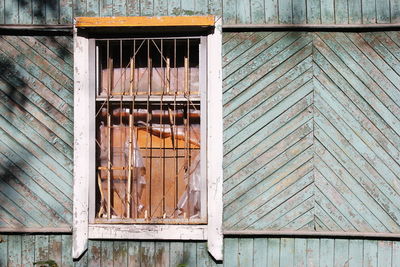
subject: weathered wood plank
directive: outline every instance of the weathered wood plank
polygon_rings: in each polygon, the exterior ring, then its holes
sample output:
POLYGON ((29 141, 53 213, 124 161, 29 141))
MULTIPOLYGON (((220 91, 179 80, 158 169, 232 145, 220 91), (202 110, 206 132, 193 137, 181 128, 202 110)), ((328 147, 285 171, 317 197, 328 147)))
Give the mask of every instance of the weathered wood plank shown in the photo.
POLYGON ((238 239, 236 238, 225 238, 224 241, 224 259, 223 261, 225 266, 238 266, 239 258, 239 252, 238 250, 239 246, 238 239))
POLYGON ((394 266, 396 265, 392 265, 392 252, 393 242, 391 241, 378 241, 377 264, 378 267, 390 266, 394 266))
POLYGON ((59 24, 60 4, 60 0, 47 0, 45 3, 45 4, 46 24, 55 25, 55 24, 59 24))
POLYGON ((75 0, 73 1, 74 13, 74 17, 81 17, 86 16, 87 12, 86 0, 75 0))
MULTIPOLYGON (((105 17, 112 16, 113 14, 113 1, 111 0, 100 0, 100 16, 105 17)), ((140 15, 140 12, 136 13, 132 12, 132 10, 136 10, 137 9, 132 9, 132 5, 136 6, 135 4, 131 4, 129 7, 128 5, 128 15, 140 15)), ((141 2, 137 1, 128 1, 137 3, 137 6, 139 6, 141 2)))
POLYGON ((178 266, 181 264, 185 264, 184 252, 184 243, 180 242, 171 242, 170 245, 170 257, 169 255, 170 261, 170 266, 178 266))
POLYGON ((307 18, 306 14, 307 6, 307 0, 296 0, 298 1, 293 1, 292 4, 293 19, 292 20, 293 24, 303 24, 307 23, 307 18))
POLYGON ((125 241, 114 241, 113 244, 113 266, 128 266, 128 249, 127 242, 125 241))
POLYGON ((9 235, 7 242, 8 242, 8 251, 7 255, 8 261, 8 265, 6 266, 21 266, 22 261, 21 258, 21 250, 22 246, 21 237, 20 235, 9 235))
POLYGON ((24 235, 21 237, 22 243, 21 251, 22 255, 21 264, 23 266, 27 266, 35 261, 35 237, 32 235, 24 235))
POLYGON ((333 24, 335 23, 335 19, 334 12, 335 12, 334 1, 332 0, 320 0, 321 2, 321 23, 324 24, 333 24))
POLYGON ((226 24, 234 24, 236 23, 237 5, 236 7, 237 1, 233 0, 222 0, 223 12, 223 23, 226 24))
POLYGON ((263 0, 251 0, 250 9, 251 7, 251 23, 256 24, 260 24, 265 23, 265 1, 263 0))
POLYGON ((35 261, 47 261, 49 258, 49 236, 47 235, 35 235, 35 261))
POLYGON ((390 23, 390 0, 380 0, 376 5, 376 22, 379 23, 390 23))
MULTIPOLYGON (((207 15, 208 13, 208 8, 209 8, 208 4, 208 0, 195 0, 194 3, 194 13, 196 14, 203 15, 207 15)), ((166 14, 165 12, 164 14, 166 14)))
POLYGON ((349 255, 349 240, 343 239, 335 239, 334 248, 334 253, 335 257, 334 262, 335 262, 335 266, 345 266, 349 261, 350 256, 349 255))
POLYGON ((267 266, 268 239, 266 238, 254 238, 254 247, 253 258, 254 256, 253 265, 254 267, 258 267, 267 266))
POLYGON ((238 266, 252 266, 253 264, 253 256, 254 246, 253 239, 251 238, 240 238, 238 242, 238 266))
POLYGON ((391 18, 391 23, 399 23, 400 21, 400 2, 395 0, 391 0, 390 4, 391 18))
POLYGON ((348 20, 350 24, 362 24, 362 17, 361 0, 351 0, 353 1, 348 1, 348 20))
POLYGON ((2 166, 2 170, 6 170, 11 171, 17 176, 18 181, 30 188, 35 194, 40 195, 42 200, 46 202, 46 204, 54 210, 63 218, 70 223, 72 214, 71 215, 72 204, 71 200, 60 191, 57 190, 49 181, 45 179, 31 167, 23 163, 23 160, 2 143, 0 143, 0 147, 2 150, 2 154, 4 155, 0 161, 2 166))
POLYGON ((237 12, 236 19, 236 23, 241 24, 247 24, 251 23, 251 5, 250 0, 243 0, 239 1, 236 1, 237 9, 240 12, 237 12))
POLYGON ((274 24, 274 23, 278 24, 279 23, 278 8, 278 0, 264 0, 265 6, 265 23, 270 24, 274 24))
POLYGON ((307 0, 307 23, 314 24, 320 24, 321 22, 321 5, 320 0, 307 0))
POLYGON ((62 252, 63 254, 62 247, 62 236, 60 235, 54 235, 54 234, 49 236, 49 244, 48 242, 49 251, 48 258, 56 262, 58 266, 61 266, 62 262, 62 252))
MULTIPOLYGON (((161 16, 167 14, 168 14, 168 1, 166 0, 160 0, 158 1, 154 1, 154 15, 157 16, 161 16)), ((131 5, 135 3, 130 1, 129 1, 131 5)))
POLYGON ((92 17, 99 16, 100 14, 99 1, 95 0, 86 0, 87 2, 87 11, 86 16, 92 17))
POLYGON ((362 0, 362 12, 363 24, 376 23, 376 2, 373 0, 362 0))
POLYGON ((181 7, 181 1, 179 0, 168 0, 168 15, 171 16, 176 16, 180 15, 182 10, 181 7))
POLYGON ((363 263, 365 266, 376 267, 378 262, 378 256, 377 258, 378 248, 378 242, 375 240, 364 240, 364 250, 363 263))
POLYGON ((351 267, 362 266, 363 262, 363 249, 364 245, 363 240, 349 240, 349 262, 348 260, 349 267, 351 267))
POLYGON ((396 266, 400 264, 400 242, 398 241, 393 241, 392 254, 392 266, 396 266))
POLYGON ((185 242, 184 245, 183 252, 184 264, 186 264, 188 266, 196 266, 197 264, 196 257, 197 251, 197 247, 195 242, 185 242))
POLYGON ((293 17, 292 0, 279 0, 278 10, 279 14, 279 23, 282 24, 289 24, 293 23, 293 17))
POLYGON ((105 266, 113 266, 113 242, 111 241, 107 241, 101 241, 101 258, 100 260, 102 265, 105 266))
POLYGON ((222 12, 222 7, 223 1, 219 0, 208 0, 208 10, 209 14, 213 15, 222 16, 223 10, 222 12))
POLYGON ((279 254, 280 248, 280 238, 269 238, 268 241, 268 248, 267 257, 268 255, 267 262, 267 266, 280 266, 280 252, 279 254))
POLYGON ((63 250, 62 257, 62 267, 71 267, 73 266, 72 253, 72 236, 70 235, 62 235, 62 252, 63 250))
POLYGON ((128 266, 140 266, 140 252, 139 254, 140 248, 140 242, 136 241, 132 241, 128 243, 128 266))
MULTIPOLYGON (((155 266, 158 267, 168 266, 170 261, 170 246, 169 242, 156 242, 155 245, 155 255, 154 253, 155 261, 155 266)), ((199 245, 202 244, 204 245, 204 243, 198 243, 197 250, 196 249, 197 260, 197 264, 201 260, 203 256, 199 256, 199 254, 203 255, 204 251, 199 251, 199 245)), ((206 266, 206 264, 201 264, 203 265, 198 265, 201 266, 206 266)), ((202 247, 205 249, 205 253, 207 252, 206 248, 202 247)), ((192 265, 196 267, 196 264, 192 265)))
POLYGON ((295 239, 293 238, 281 238, 280 249, 280 266, 289 266, 287 267, 293 266, 297 266, 297 264, 294 260, 295 250, 295 239))
POLYGON ((334 260, 334 256, 337 256, 335 251, 336 247, 335 246, 335 241, 337 240, 322 238, 324 239, 320 239, 320 255, 323 255, 320 260, 320 266, 323 267, 343 266, 345 265, 338 265, 334 260))
MULTIPOLYGON (((32 1, 19 1, 19 20, 18 22, 22 24, 32 24, 33 20, 33 14, 32 1)), ((0 5, 0 10, 2 10, 1 6, 0 5)), ((4 6, 4 3, 3 4, 4 6)))
POLYGON ((60 24, 66 24, 73 23, 73 0, 60 0, 60 24))
POLYGON ((334 2, 335 6, 335 23, 338 24, 348 24, 349 19, 349 15, 347 11, 348 9, 348 1, 344 0, 337 0, 334 2), (340 12, 337 11, 341 10, 340 11, 340 12))
POLYGON ((143 16, 152 16, 154 13, 154 5, 152 0, 145 0, 141 2, 141 10, 140 14, 143 16))
POLYGON ((88 249, 88 266, 92 267, 101 266, 101 241, 97 240, 92 240, 89 242, 88 249))
POLYGON ((12 0, 4 0, 4 9, 5 19, 5 23, 10 24, 18 24, 18 11, 19 13, 18 1, 12 0))
POLYGON ((319 258, 320 252, 319 239, 315 239, 309 238, 311 239, 307 239, 307 254, 306 252, 307 258, 307 266, 319 266, 320 262, 320 256, 319 258))
POLYGON ((7 266, 8 256, 8 248, 7 250, 8 244, 8 235, 6 235, 2 234, 1 236, 0 234, 0 266, 7 266))

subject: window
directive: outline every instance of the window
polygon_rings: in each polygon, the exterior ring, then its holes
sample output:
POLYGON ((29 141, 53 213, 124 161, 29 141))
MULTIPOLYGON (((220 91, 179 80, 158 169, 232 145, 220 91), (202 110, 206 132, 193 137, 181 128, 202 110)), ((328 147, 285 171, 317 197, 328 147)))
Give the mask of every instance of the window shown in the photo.
POLYGON ((214 26, 214 17, 150 17, 76 18, 74 34, 74 140, 74 187, 73 258, 79 257, 87 247, 87 238, 125 239, 207 240, 210 253, 217 259, 222 259, 222 119, 221 36, 219 20, 214 26), (115 36, 122 28, 125 35, 115 36), (104 39, 104 32, 108 34, 104 39))
POLYGON ((101 223, 117 222, 148 223, 195 223, 199 224, 207 222, 206 199, 202 196, 206 194, 206 182, 202 159, 205 151, 201 149, 201 134, 205 132, 206 128, 201 129, 201 122, 205 115, 202 108, 207 103, 201 103, 201 93, 206 94, 205 82, 206 78, 204 64, 199 58, 204 58, 206 39, 201 37, 181 37, 179 38, 149 38, 95 39, 96 61, 96 156, 97 182, 95 198, 95 215, 94 222, 101 223))

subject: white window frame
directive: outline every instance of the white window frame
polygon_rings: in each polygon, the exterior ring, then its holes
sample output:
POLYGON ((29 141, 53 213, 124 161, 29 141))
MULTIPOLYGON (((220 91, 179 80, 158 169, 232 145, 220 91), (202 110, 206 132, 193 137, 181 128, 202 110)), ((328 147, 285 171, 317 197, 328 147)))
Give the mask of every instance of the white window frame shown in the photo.
POLYGON ((107 224, 89 223, 95 211, 90 208, 89 200, 93 198, 95 182, 95 91, 94 87, 95 81, 95 75, 89 75, 95 71, 95 44, 94 39, 90 39, 83 35, 79 28, 74 27, 74 191, 73 200, 74 204, 73 221, 73 245, 72 254, 74 259, 79 258, 87 249, 88 239, 133 239, 178 240, 207 240, 209 253, 217 260, 222 260, 223 256, 222 213, 223 206, 222 199, 222 160, 223 156, 222 101, 222 74, 221 51, 222 39, 220 18, 215 18, 215 31, 207 36, 206 75, 207 93, 203 94, 201 102, 205 103, 207 118, 201 122, 206 128, 206 149, 203 157, 207 182, 207 225, 129 224, 107 224))

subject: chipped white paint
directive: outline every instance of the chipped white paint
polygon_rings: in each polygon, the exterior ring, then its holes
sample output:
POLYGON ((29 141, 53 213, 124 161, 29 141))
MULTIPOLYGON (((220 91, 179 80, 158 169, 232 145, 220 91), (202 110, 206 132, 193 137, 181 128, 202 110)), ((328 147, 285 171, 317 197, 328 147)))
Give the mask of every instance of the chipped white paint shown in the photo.
POLYGON ((207 37, 207 97, 206 104, 208 117, 206 121, 207 136, 206 163, 206 170, 204 170, 207 179, 208 225, 144 225, 138 224, 134 225, 100 224, 89 223, 89 214, 94 215, 93 211, 89 211, 89 195, 93 202, 93 195, 90 190, 94 190, 94 184, 91 180, 95 181, 95 127, 94 123, 95 113, 95 92, 90 60, 94 56, 94 49, 91 45, 93 41, 81 36, 74 30, 74 117, 74 203, 73 248, 73 257, 78 258, 87 248, 87 239, 148 239, 171 240, 208 240, 208 250, 216 260, 222 260, 223 239, 222 232, 222 159, 223 155, 222 134, 222 78, 221 47, 222 43, 221 26, 221 19, 217 18, 215 32, 207 37))
POLYGON ((140 240, 145 239, 168 240, 207 240, 207 225, 151 225, 139 224, 133 225, 99 224, 91 224, 89 227, 89 239, 138 239, 140 240))
POLYGON ((78 258, 87 250, 88 222, 88 185, 90 173, 90 158, 92 149, 90 139, 90 124, 87 123, 92 115, 90 112, 90 91, 88 90, 88 57, 89 43, 88 39, 77 35, 76 29, 74 29, 74 190, 73 201, 74 205, 73 210, 73 239, 72 254, 73 258, 78 258))
POLYGON ((223 143, 222 90, 222 53, 221 49, 222 43, 222 18, 216 18, 215 29, 214 33, 208 36, 208 50, 208 76, 207 113, 210 115, 207 121, 207 168, 208 190, 208 250, 215 260, 223 260, 223 244, 222 221, 223 206, 222 197, 222 190, 223 170, 222 166, 223 154, 223 143))

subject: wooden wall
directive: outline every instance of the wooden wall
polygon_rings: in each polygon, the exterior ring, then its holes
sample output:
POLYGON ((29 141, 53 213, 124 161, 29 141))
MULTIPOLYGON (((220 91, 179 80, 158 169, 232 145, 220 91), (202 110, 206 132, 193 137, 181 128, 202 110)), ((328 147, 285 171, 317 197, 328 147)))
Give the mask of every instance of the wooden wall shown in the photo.
POLYGON ((0 0, 0 24, 72 24, 73 17, 82 16, 140 16, 181 15, 210 14, 223 15, 225 24, 301 24, 305 23, 312 24, 359 24, 382 23, 400 23, 400 2, 396 0, 314 0, 156 0, 152 1, 146 0, 80 0, 76 1, 68 0, 0 0))
POLYGON ((224 160, 224 226, 226 230, 306 230, 311 231, 400 232, 400 126, 400 32, 350 33, 252 32, 224 33, 223 42, 224 160))
POLYGON ((0 188, 0 228, 13 228, 68 227, 72 221, 72 162, 73 152, 72 148, 73 136, 73 101, 72 38, 63 36, 10 36, 2 35, 0 39, 0 188))
POLYGON ((383 241, 354 239, 302 238, 226 238, 224 242, 224 263, 215 263, 207 253, 206 244, 202 242, 153 242, 145 241, 141 242, 127 241, 90 241, 88 252, 77 262, 72 262, 70 250, 72 239, 70 235, 0 235, 0 266, 16 267, 21 266, 31 266, 32 262, 53 260, 59 267, 80 266, 112 267, 135 266, 157 266, 164 267, 168 266, 175 267, 179 266, 202 267, 225 266, 229 267, 244 266, 248 267, 265 266, 299 267, 303 266, 374 267, 400 266, 400 241, 383 241))

